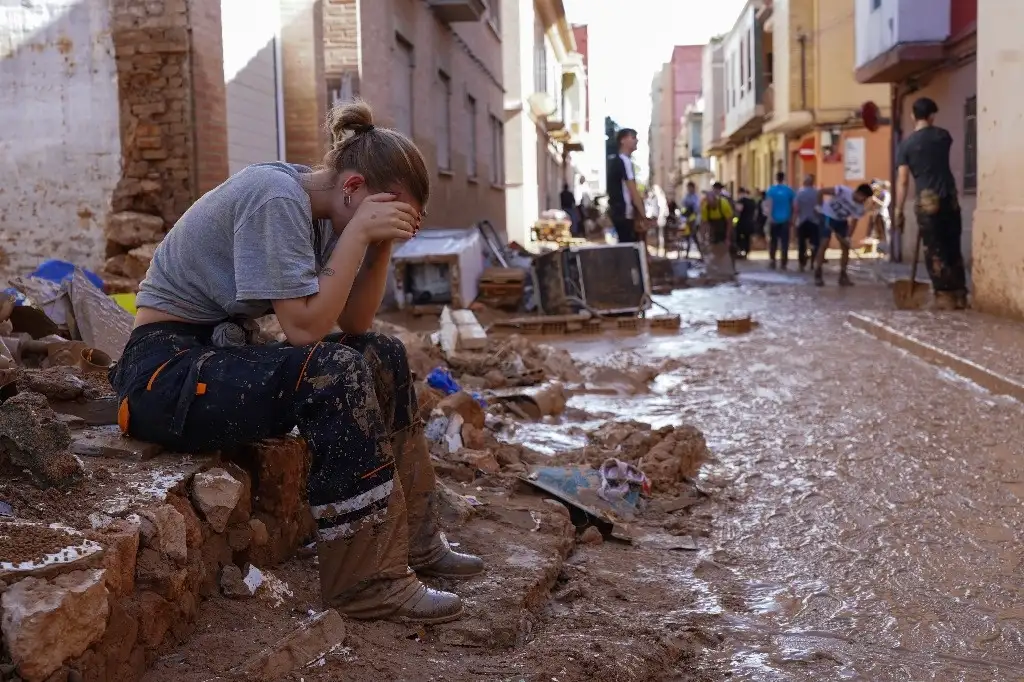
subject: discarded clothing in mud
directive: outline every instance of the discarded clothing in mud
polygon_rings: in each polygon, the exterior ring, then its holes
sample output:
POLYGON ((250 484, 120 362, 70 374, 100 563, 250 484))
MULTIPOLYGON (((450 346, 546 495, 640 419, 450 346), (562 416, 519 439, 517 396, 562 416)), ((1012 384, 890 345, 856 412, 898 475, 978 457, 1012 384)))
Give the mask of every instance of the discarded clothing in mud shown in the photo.
MULTIPOLYGON (((119 397, 119 425, 124 434, 180 452, 209 452, 286 434, 296 427, 307 443, 312 457, 307 494, 318 529, 319 568, 324 602, 358 618, 388 617, 406 606, 433 596, 417 579, 409 567, 437 573, 439 564, 449 573, 478 572, 483 566, 451 551, 441 534, 434 509, 435 479, 417 413, 415 393, 403 343, 391 337, 372 333, 356 336, 339 335, 309 346, 266 346, 214 347, 212 326, 159 322, 138 327, 132 333, 120 362, 110 371, 110 380, 119 397)), ((437 619, 451 619, 452 613, 438 613, 437 619)))
POLYGON ((956 195, 941 197, 933 192, 927 190, 920 193, 915 207, 915 211, 924 250, 924 262, 933 284, 933 289, 937 295, 949 295, 959 299, 965 298, 967 293, 965 264, 963 259, 961 243, 962 231, 962 218, 960 206, 956 195))

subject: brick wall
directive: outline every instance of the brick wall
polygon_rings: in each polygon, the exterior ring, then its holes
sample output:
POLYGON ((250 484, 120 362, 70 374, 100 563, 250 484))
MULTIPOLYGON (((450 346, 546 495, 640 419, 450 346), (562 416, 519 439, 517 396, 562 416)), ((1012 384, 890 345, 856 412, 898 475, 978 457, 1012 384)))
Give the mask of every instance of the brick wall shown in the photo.
POLYGON ((189 0, 189 17, 191 29, 191 57, 195 138, 195 164, 198 195, 205 193, 225 180, 228 176, 226 93, 223 63, 223 45, 220 0, 189 0))
MULTIPOLYGON (((153 3, 148 6, 140 0, 113 0, 113 40, 118 76, 122 162, 122 173, 113 196, 112 212, 130 211, 159 216, 170 226, 187 209, 194 197, 191 74, 189 59, 188 13, 185 0, 171 0, 162 4, 153 3)), ((120 249, 108 241, 107 255, 112 256, 120 249)))
POLYGON ((501 39, 485 21, 444 25, 426 3, 419 0, 376 0, 359 3, 360 77, 360 95, 372 105, 382 126, 394 123, 391 113, 396 81, 392 74, 397 34, 412 45, 414 58, 413 97, 413 138, 422 151, 432 175, 432 190, 427 227, 462 227, 486 218, 502 230, 505 224, 505 195, 503 181, 496 186, 490 183, 495 162, 503 167, 503 158, 492 153, 491 115, 505 121, 501 39), (452 168, 450 172, 437 170, 438 100, 441 91, 439 73, 441 69, 450 77, 452 91, 451 108, 452 168), (470 178, 468 155, 473 147, 467 101, 471 95, 476 101, 476 176, 470 178))
POLYGON ((324 9, 321 0, 280 0, 282 28, 282 55, 286 145, 286 160, 294 163, 319 164, 327 149, 328 136, 323 125, 327 108, 327 87, 324 68, 324 9))

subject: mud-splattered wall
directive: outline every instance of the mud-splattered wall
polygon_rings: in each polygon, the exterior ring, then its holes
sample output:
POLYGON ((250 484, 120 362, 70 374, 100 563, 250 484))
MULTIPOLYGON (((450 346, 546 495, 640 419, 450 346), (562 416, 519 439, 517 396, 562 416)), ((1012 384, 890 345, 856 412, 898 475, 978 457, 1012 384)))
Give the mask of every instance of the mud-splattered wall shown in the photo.
POLYGON ((60 258, 97 267, 104 257, 104 224, 110 208, 110 198, 121 172, 116 66, 110 28, 110 8, 107 2, 64 0, 24 0, 19 3, 7 3, 0 16, 0 88, 5 103, 0 109, 0 276, 30 270, 46 258, 60 258))

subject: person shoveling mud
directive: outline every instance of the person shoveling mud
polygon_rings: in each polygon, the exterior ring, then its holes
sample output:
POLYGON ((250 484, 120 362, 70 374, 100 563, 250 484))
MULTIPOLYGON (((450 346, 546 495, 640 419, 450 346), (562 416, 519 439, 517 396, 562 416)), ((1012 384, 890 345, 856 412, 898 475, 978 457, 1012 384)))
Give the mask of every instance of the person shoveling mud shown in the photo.
POLYGON ((119 426, 125 434, 181 452, 209 452, 288 433, 297 426, 313 455, 307 493, 315 521, 323 603, 355 618, 435 623, 458 619, 463 609, 459 596, 424 586, 416 574, 458 579, 480 574, 484 565, 478 557, 452 552, 434 518, 435 479, 419 418, 405 346, 396 338, 369 332, 384 292, 392 245, 410 240, 418 231, 431 188, 420 151, 403 134, 374 126, 370 109, 362 102, 335 107, 330 120, 336 142, 319 170, 282 163, 257 164, 244 169, 193 204, 157 249, 137 298, 138 314, 123 356, 109 374, 119 402, 119 426), (274 311, 288 343, 258 346, 255 319, 274 311), (336 323, 343 334, 327 336, 336 323))

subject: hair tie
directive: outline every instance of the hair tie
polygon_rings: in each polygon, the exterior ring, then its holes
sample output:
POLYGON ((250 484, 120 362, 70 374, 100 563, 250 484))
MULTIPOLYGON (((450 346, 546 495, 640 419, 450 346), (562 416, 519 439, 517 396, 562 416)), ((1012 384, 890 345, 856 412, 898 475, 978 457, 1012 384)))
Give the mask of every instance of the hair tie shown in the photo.
POLYGON ((374 130, 375 126, 372 124, 368 124, 358 127, 355 132, 362 134, 368 133, 374 130))

